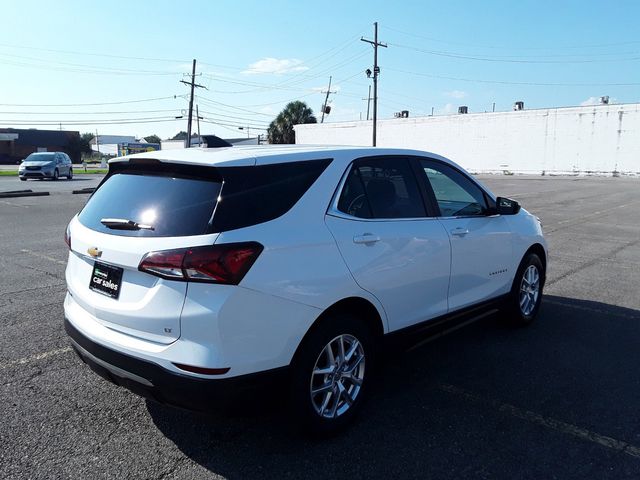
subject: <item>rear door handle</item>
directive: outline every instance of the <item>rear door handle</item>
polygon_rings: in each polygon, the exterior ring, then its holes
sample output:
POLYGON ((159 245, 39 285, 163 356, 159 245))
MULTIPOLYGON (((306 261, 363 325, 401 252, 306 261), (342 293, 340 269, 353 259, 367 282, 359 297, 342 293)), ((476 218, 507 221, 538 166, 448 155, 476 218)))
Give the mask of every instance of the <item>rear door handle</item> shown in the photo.
POLYGON ((353 236, 353 242, 357 244, 371 244, 380 241, 380 237, 376 235, 374 235, 370 233, 366 233, 362 235, 353 236))
POLYGON ((469 233, 469 230, 465 228, 459 227, 458 227, 454 229, 449 232, 453 235, 459 236, 463 236, 469 233))

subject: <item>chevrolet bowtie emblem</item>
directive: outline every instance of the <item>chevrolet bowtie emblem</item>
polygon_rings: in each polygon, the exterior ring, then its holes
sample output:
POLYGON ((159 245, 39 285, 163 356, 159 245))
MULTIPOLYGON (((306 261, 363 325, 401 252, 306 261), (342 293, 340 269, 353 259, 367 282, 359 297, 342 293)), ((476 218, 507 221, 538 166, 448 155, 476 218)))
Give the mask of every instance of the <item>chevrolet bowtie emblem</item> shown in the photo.
POLYGON ((96 247, 91 247, 87 249, 88 254, 95 258, 101 257, 102 253, 103 252, 96 247))

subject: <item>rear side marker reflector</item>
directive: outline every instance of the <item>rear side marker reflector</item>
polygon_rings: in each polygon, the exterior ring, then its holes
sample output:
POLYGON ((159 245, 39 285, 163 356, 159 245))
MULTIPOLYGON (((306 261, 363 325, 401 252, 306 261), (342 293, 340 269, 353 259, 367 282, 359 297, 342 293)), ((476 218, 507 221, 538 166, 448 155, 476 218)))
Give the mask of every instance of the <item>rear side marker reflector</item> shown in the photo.
POLYGON ((67 225, 64 235, 64 240, 70 251, 71 249, 71 242, 70 227, 71 226, 67 225))
POLYGON ((207 368, 175 363, 173 365, 182 370, 198 374, 209 375, 222 375, 228 372, 231 368, 207 368))
POLYGON ((256 242, 244 242, 240 243, 231 243, 152 252, 146 254, 139 265, 138 270, 166 279, 235 285, 239 284, 263 250, 263 246, 256 242))

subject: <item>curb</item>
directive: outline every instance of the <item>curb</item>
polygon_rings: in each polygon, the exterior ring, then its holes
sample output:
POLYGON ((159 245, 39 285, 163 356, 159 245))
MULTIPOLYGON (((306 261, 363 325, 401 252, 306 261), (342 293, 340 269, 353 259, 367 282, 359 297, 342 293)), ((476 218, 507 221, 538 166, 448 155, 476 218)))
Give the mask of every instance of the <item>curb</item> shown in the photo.
POLYGON ((13 198, 20 197, 41 196, 48 196, 51 194, 47 191, 34 192, 31 190, 21 190, 17 191, 0 192, 0 198, 13 198))
POLYGON ((88 194, 92 193, 97 189, 92 187, 88 187, 86 188, 75 190, 72 191, 72 194, 88 194))

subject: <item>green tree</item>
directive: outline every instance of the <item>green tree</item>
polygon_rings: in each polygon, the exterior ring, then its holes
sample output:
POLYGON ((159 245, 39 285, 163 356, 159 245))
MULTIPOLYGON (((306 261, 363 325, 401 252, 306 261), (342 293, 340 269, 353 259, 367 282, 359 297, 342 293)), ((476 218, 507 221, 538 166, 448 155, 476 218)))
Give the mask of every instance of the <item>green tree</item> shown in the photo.
POLYGON ((149 143, 159 143, 161 142, 161 138, 158 136, 154 134, 143 138, 149 143))
POLYGON ((173 140, 186 140, 187 138, 187 132, 183 131, 181 131, 175 135, 172 139, 173 140))
POLYGON ((71 158, 74 163, 79 163, 81 160, 82 154, 90 154, 92 151, 89 143, 94 137, 94 135, 90 133, 85 133, 81 135, 75 134, 69 137, 67 147, 66 149, 71 158))
POLYGON ((293 101, 286 105, 285 107, 270 124, 267 133, 269 143, 276 144, 295 144, 295 132, 292 126, 299 124, 318 123, 311 108, 305 103, 300 101, 293 101))
POLYGON ((92 152, 90 144, 91 140, 95 137, 93 133, 87 132, 80 135, 80 152, 83 153, 90 153, 92 152))

